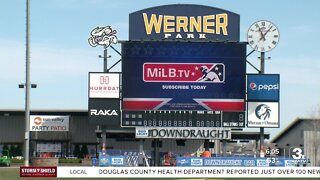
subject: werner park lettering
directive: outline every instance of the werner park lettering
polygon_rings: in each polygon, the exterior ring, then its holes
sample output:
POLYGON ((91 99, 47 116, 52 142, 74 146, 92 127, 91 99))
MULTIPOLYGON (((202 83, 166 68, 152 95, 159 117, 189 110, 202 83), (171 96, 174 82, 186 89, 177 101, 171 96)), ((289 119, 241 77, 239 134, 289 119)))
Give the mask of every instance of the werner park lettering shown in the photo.
POLYGON ((240 26, 240 16, 235 13, 221 9, 207 6, 197 5, 190 5, 186 4, 184 5, 178 4, 180 5, 166 5, 149 8, 134 12, 129 15, 129 40, 177 40, 200 41, 208 41, 208 40, 216 42, 232 41, 239 42, 240 26))
POLYGON ((229 34, 227 29, 228 23, 228 14, 224 13, 220 14, 216 14, 201 16, 184 16, 162 15, 153 14, 149 15, 146 13, 142 13, 145 27, 146 34, 150 35, 153 31, 157 34, 164 33, 164 38, 166 39, 174 35, 176 39, 181 38, 193 39, 195 36, 194 32, 198 33, 197 36, 204 39, 206 38, 206 33, 211 34, 222 34, 226 36, 229 34), (186 37, 183 37, 180 32, 184 32, 186 37))

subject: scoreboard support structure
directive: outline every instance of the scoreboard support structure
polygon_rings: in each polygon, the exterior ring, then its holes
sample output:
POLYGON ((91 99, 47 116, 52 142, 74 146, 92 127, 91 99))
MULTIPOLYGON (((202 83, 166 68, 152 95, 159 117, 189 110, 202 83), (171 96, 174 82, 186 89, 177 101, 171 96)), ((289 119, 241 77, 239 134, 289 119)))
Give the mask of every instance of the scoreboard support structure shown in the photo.
MULTIPOLYGON (((260 127, 260 156, 262 159, 265 155, 264 154, 264 128, 262 127, 260 127)), ((260 74, 264 74, 265 68, 265 52, 261 52, 261 56, 260 58, 261 62, 260 67, 260 74)))

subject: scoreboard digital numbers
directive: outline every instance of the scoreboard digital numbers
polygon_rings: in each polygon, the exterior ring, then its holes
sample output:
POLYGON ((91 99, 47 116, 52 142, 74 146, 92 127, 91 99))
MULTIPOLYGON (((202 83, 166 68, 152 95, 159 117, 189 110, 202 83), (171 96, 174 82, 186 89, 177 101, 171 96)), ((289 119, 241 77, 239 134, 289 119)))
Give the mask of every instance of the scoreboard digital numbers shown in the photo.
POLYGON ((122 118, 121 127, 135 127, 139 126, 150 127, 244 127, 245 123, 244 118, 244 112, 232 112, 210 111, 153 111, 122 111, 122 118))
POLYGON ((222 115, 222 127, 245 127, 245 112, 223 112, 222 115))
POLYGON ((221 127, 221 111, 123 111, 122 126, 144 126, 165 127, 221 127))

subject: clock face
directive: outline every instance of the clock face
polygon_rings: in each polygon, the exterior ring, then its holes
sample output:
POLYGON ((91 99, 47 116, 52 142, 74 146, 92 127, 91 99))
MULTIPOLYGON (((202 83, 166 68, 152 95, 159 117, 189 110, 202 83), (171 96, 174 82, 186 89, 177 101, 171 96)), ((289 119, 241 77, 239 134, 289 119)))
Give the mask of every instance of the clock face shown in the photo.
POLYGON ((263 20, 255 22, 251 25, 248 31, 247 36, 247 40, 250 46, 255 50, 261 52, 266 52, 271 50, 276 47, 279 41, 279 32, 277 27, 271 22, 263 20))

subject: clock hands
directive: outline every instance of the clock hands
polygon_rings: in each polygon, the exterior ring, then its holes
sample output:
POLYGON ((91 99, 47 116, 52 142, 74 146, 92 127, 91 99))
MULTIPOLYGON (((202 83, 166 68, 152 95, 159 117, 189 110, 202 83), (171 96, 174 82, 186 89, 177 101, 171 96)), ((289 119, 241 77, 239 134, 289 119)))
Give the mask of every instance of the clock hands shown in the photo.
POLYGON ((260 27, 259 26, 260 35, 261 33, 261 38, 259 39, 264 39, 265 40, 264 34, 263 33, 260 27))
POLYGON ((255 24, 256 28, 257 28, 259 29, 254 32, 260 32, 260 38, 258 42, 259 42, 263 39, 265 42, 265 38, 264 35, 262 31, 262 29, 259 25, 258 23, 255 24))
POLYGON ((261 36, 261 37, 258 42, 261 42, 259 41, 264 40, 265 42, 266 38, 265 37, 269 31, 270 31, 273 26, 271 26, 263 35, 263 33, 260 27, 259 29, 261 36))
POLYGON ((260 42, 263 38, 264 42, 266 40, 265 37, 265 36, 262 31, 260 27, 259 26, 259 31, 261 36, 258 42, 260 42))
POLYGON ((273 26, 271 26, 265 33, 264 35, 263 33, 264 40, 266 35, 269 31, 270 31, 273 26))

